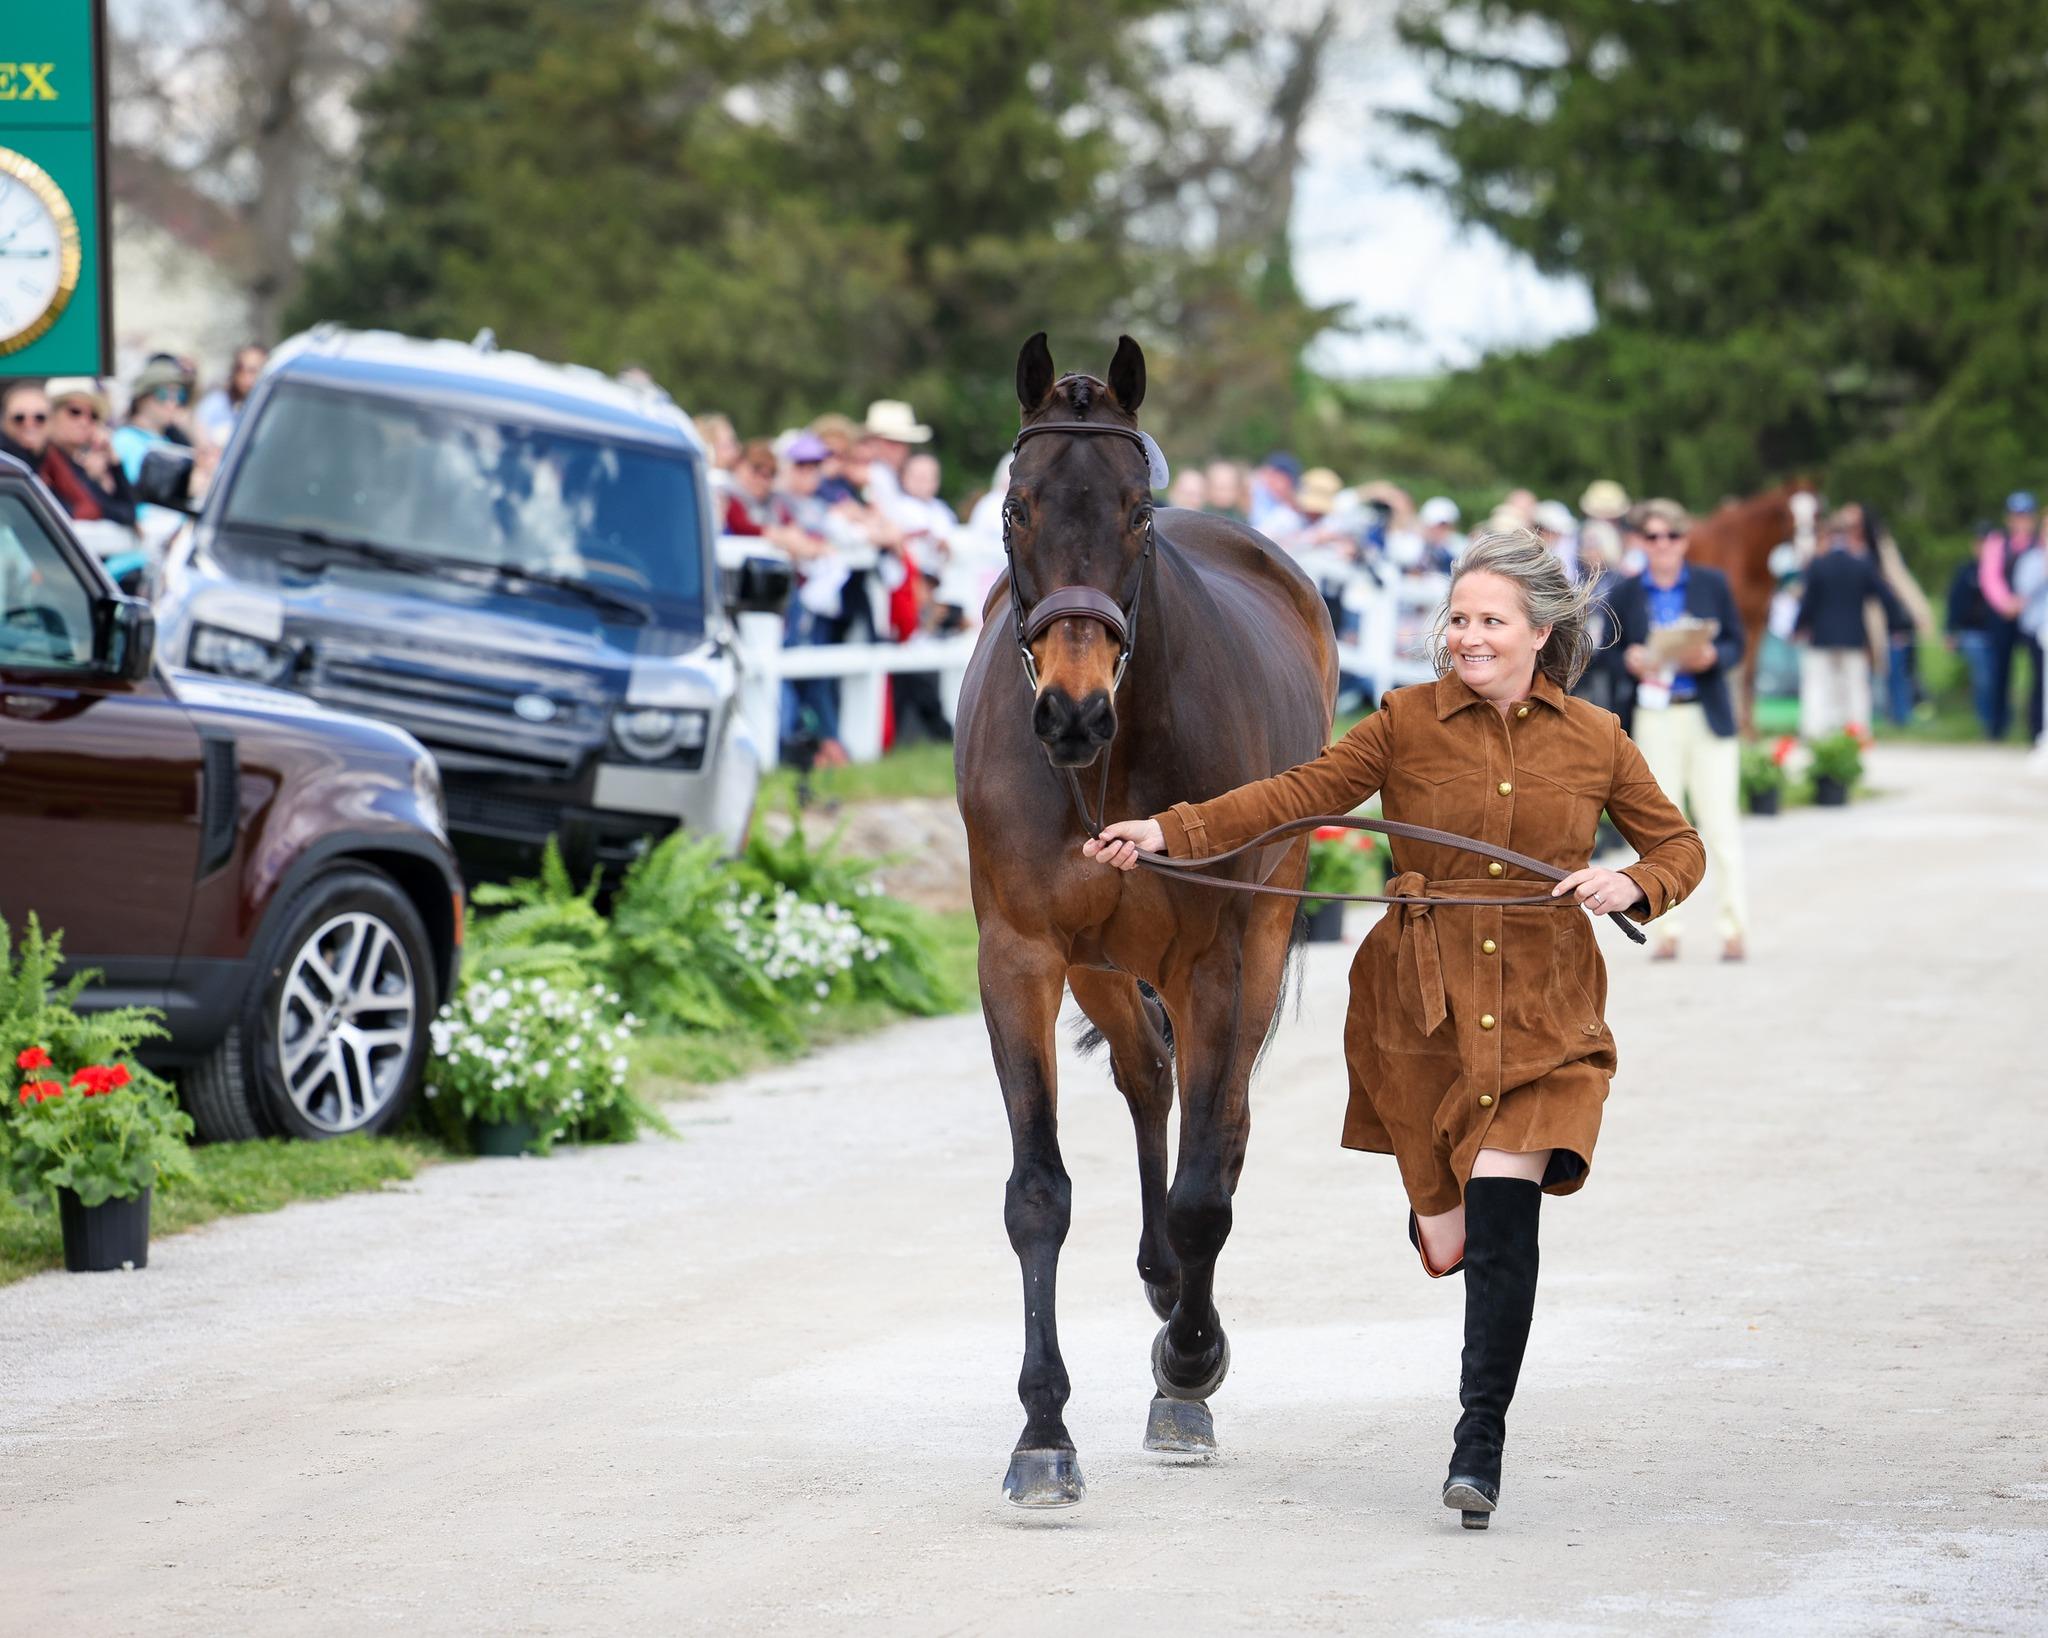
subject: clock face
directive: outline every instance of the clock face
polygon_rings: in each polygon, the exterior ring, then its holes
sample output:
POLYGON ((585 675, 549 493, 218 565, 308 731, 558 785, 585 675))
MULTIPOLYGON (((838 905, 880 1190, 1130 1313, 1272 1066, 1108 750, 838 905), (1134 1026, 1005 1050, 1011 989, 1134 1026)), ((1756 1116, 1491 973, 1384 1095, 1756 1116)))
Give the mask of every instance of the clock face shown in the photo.
POLYGON ((80 241, 77 221, 65 196, 41 167, 15 151, 0 146, 0 356, 18 351, 43 335, 54 324, 77 287, 80 265, 80 241))

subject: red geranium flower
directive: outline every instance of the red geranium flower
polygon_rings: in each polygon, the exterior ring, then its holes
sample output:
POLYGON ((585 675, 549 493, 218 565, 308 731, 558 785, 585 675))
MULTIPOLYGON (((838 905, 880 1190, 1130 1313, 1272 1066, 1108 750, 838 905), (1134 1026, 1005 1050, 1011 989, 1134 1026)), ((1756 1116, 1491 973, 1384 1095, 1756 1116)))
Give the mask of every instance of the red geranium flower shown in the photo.
POLYGON ((17 1060, 17 1067, 23 1070, 32 1070, 52 1067, 52 1060, 46 1050, 40 1046, 32 1046, 19 1053, 17 1060))
POLYGON ((1782 767, 1799 745, 1796 735, 1787 734, 1782 736, 1775 742, 1771 754, 1773 762, 1782 767))
POLYGON ((1353 833, 1343 826, 1326 825, 1317 828, 1313 833, 1313 840, 1320 842, 1341 840, 1353 833))
POLYGON ((60 1082, 49 1080, 41 1080, 25 1084, 21 1089, 20 1100, 25 1106, 32 1100, 38 1102, 62 1096, 64 1089, 60 1082))
POLYGON ((71 1085, 75 1088, 82 1088, 87 1096, 104 1094, 129 1083, 129 1072, 124 1065, 90 1066, 80 1069, 72 1078, 71 1085))

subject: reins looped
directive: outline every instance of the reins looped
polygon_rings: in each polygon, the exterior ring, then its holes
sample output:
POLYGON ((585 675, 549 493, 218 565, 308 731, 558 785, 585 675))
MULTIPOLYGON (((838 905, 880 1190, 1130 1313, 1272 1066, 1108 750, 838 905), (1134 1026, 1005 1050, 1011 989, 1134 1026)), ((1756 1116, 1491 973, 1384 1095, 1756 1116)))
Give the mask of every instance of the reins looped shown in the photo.
MULTIPOLYGON (((1313 892, 1209 875, 1214 866, 1312 829, 1328 827, 1374 832, 1453 848, 1516 867, 1554 884, 1571 874, 1532 856, 1431 827, 1345 815, 1320 815, 1284 822, 1231 849, 1199 859, 1179 860, 1139 850, 1136 862, 1162 876, 1212 888, 1304 900, 1375 903, 1405 906, 1542 906, 1577 909, 1577 900, 1548 894, 1480 898, 1476 897, 1313 892)), ((1111 692, 1119 686, 1135 645, 1140 601, 1155 536, 1149 521, 1128 610, 1100 590, 1084 587, 1057 588, 1026 614, 1005 511, 1002 539, 1010 572, 1010 595, 1019 652, 1034 695, 1040 683, 1030 642, 1061 617, 1078 616, 1098 619, 1113 633, 1121 648, 1111 692)), ((1075 769, 1061 769, 1076 812, 1089 839, 1100 840, 1105 817, 1113 742, 1100 751, 1096 800, 1092 814, 1075 769)), ((1043 422, 1021 429, 1012 452, 1029 437, 1051 432, 1119 436, 1145 450, 1145 439, 1133 429, 1107 423, 1043 422)), ((1645 944, 1648 937, 1621 912, 1606 913, 1633 943, 1645 944)))

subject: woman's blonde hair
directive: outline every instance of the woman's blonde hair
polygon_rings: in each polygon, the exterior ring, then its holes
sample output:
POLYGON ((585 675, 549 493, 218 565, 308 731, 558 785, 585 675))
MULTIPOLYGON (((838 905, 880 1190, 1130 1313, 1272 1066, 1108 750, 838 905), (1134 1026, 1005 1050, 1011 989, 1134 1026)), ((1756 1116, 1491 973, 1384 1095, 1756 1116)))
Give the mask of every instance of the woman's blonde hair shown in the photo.
POLYGON ((1596 648, 1592 617, 1597 601, 1597 583, 1591 575, 1575 586, 1565 571, 1561 558, 1528 528, 1476 536, 1454 565, 1450 591, 1437 613, 1431 632, 1430 654, 1439 676, 1453 669, 1446 637, 1451 597, 1459 580, 1471 572, 1489 572, 1515 583, 1521 590, 1524 612, 1532 627, 1551 626, 1551 633, 1537 656, 1537 668, 1568 691, 1584 672, 1596 648))

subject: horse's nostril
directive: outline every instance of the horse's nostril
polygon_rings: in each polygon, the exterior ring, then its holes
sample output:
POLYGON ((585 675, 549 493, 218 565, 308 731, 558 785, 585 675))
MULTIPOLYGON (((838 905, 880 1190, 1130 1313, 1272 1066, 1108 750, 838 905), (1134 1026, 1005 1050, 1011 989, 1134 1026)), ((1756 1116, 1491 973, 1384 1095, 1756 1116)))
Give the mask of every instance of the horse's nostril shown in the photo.
POLYGON ((1061 737, 1069 731, 1073 714, 1071 703, 1065 696, 1048 691, 1039 695, 1034 706, 1032 722, 1034 734, 1043 741, 1050 741, 1061 737))
POLYGON ((1116 721, 1113 703, 1107 693, 1098 691, 1090 696, 1081 708, 1079 728, 1097 743, 1107 743, 1115 737, 1116 721))

